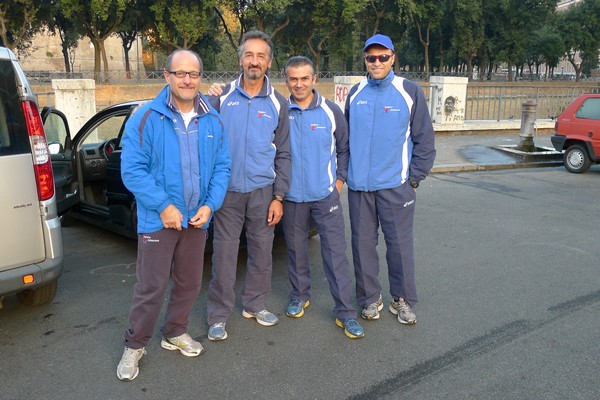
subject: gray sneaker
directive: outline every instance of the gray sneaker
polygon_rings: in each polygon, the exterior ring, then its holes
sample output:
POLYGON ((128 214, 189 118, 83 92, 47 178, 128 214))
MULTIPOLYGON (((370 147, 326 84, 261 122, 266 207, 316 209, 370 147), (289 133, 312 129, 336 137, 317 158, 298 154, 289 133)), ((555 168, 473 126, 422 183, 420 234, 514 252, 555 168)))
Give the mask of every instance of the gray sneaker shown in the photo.
POLYGON ((204 352, 203 346, 198 342, 192 339, 190 335, 185 333, 177 337, 171 338, 163 338, 161 342, 161 347, 168 350, 178 350, 184 355, 188 357, 194 357, 198 356, 204 352))
POLYGON ((221 341, 226 339, 228 335, 225 329, 226 323, 224 322, 220 322, 214 324, 210 326, 208 333, 208 339, 212 341, 221 341))
POLYGON ((377 301, 374 303, 369 304, 366 308, 362 309, 361 315, 363 319, 370 320, 376 320, 380 318, 379 311, 383 310, 383 305, 382 296, 380 295, 377 301))
POLYGON ((145 348, 138 349, 134 349, 125 347, 122 357, 118 365, 117 370, 117 375, 120 380, 133 380, 137 377, 139 373, 139 369, 138 364, 143 355, 146 354, 145 348))
POLYGON ((403 324, 412 325, 416 324, 417 322, 416 316, 408 302, 402 298, 397 299, 399 300, 393 299, 389 306, 389 311, 396 315, 397 315, 398 321, 403 324))
POLYGON ((258 323, 264 326, 270 326, 274 325, 278 323, 278 318, 272 313, 265 309, 261 311, 257 312, 252 312, 245 310, 242 311, 242 316, 246 318, 255 318, 258 323))

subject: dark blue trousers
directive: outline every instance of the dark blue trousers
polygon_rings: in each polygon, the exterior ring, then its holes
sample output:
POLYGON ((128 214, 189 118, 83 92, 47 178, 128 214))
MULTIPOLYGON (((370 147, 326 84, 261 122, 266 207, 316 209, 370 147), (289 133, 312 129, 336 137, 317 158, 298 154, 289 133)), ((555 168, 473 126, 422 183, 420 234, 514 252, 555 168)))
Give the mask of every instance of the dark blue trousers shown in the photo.
POLYGON ((377 249, 379 224, 381 227, 387 248, 386 255, 390 293, 394 297, 402 297, 413 306, 417 301, 413 240, 413 223, 415 210, 416 194, 407 181, 399 187, 371 192, 365 192, 348 190, 349 210, 352 235, 352 250, 356 281, 356 293, 359 304, 363 308, 376 301, 381 293, 382 287, 378 278, 380 267, 377 249))
POLYGON ((284 206, 283 224, 288 254, 289 265, 288 272, 289 278, 292 288, 290 295, 290 300, 298 299, 305 301, 311 298, 311 285, 310 266, 308 252, 308 234, 311 214, 317 225, 321 243, 321 253, 324 270, 335 305, 333 312, 336 317, 341 319, 356 318, 357 312, 352 306, 352 285, 350 268, 346 255, 345 227, 343 214, 338 191, 334 190, 328 197, 319 201, 298 203, 285 201, 284 206))

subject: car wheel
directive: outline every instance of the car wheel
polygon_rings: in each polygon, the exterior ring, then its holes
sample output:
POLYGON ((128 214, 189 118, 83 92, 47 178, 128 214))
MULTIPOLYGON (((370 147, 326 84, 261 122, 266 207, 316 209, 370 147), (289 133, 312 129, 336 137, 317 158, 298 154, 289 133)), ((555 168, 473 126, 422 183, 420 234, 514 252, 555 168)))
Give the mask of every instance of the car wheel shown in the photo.
POLYGON ((569 172, 574 173, 584 173, 590 168, 591 164, 591 160, 588 155, 586 149, 581 145, 572 145, 564 152, 563 160, 565 167, 569 172))
POLYGON ((50 303, 54 298, 57 291, 57 279, 47 283, 34 289, 28 289, 24 291, 18 293, 17 296, 21 303, 30 306, 35 306, 50 303))

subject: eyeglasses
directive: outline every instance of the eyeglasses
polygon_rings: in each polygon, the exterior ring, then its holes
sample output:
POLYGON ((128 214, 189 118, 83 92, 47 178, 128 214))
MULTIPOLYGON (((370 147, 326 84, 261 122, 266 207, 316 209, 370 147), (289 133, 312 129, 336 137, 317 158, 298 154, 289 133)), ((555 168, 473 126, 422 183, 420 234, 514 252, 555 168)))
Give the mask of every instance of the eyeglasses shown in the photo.
POLYGON ((382 54, 380 55, 367 55, 365 56, 365 60, 369 63, 375 63, 377 59, 378 60, 382 63, 389 61, 392 56, 392 54, 382 54))
POLYGON ((177 78, 185 78, 187 74, 188 75, 193 79, 196 79, 200 77, 201 73, 196 71, 192 71, 188 72, 184 71, 166 71, 170 74, 174 74, 177 78))

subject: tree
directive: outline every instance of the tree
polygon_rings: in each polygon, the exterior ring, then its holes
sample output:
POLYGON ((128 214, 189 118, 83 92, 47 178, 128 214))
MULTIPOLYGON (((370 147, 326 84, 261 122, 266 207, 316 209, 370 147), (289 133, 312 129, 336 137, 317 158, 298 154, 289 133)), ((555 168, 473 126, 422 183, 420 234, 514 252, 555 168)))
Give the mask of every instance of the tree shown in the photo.
MULTIPOLYGON (((124 14, 121 22, 116 30, 116 34, 121 38, 125 61, 125 69, 127 79, 131 79, 131 68, 129 56, 129 53, 133 45, 137 40, 140 32, 145 32, 152 26, 153 20, 152 14, 144 11, 151 9, 149 8, 154 4, 154 0, 135 0, 134 7, 130 8, 128 12, 124 14)), ((138 69, 138 76, 140 71, 138 69)))
POLYGON ((546 77, 552 76, 554 68, 557 66, 561 58, 565 52, 565 45, 561 34, 555 29, 555 21, 553 20, 551 25, 547 25, 540 29, 535 36, 537 37, 538 48, 538 52, 541 57, 541 61, 546 65, 546 77))
POLYGON ((452 38, 452 45, 460 58, 464 59, 467 66, 467 74, 470 80, 473 76, 473 61, 482 45, 484 41, 483 0, 456 0, 454 12, 454 28, 452 38))
POLYGON ((155 25, 155 29, 152 34, 155 42, 168 53, 172 50, 178 48, 189 49, 201 40, 210 30, 209 22, 211 20, 217 0, 200 1, 194 0, 158 0, 149 9, 154 12, 155 25))
POLYGON ((588 10, 583 7, 585 3, 580 3, 559 14, 558 24, 565 46, 565 57, 572 65, 575 71, 576 77, 576 81, 580 81, 582 67, 596 52, 596 64, 597 62, 597 55, 598 43, 590 29, 595 23, 595 16, 589 15, 588 10))
POLYGON ((48 15, 48 3, 43 0, 11 0, 0 2, 0 37, 3 46, 13 50, 26 48, 32 37, 43 27, 43 23, 39 16, 44 15, 48 15))
POLYGON ((59 0, 60 7, 62 7, 65 16, 72 19, 76 26, 81 27, 82 31, 90 40, 94 48, 94 74, 96 82, 100 80, 101 59, 104 66, 105 79, 108 80, 108 62, 104 45, 105 41, 110 35, 114 34, 122 19, 124 13, 127 6, 131 5, 133 0, 59 0))
POLYGON ((66 17, 63 12, 62 8, 59 5, 58 1, 50 1, 51 8, 50 17, 46 22, 49 31, 54 35, 58 35, 61 42, 61 49, 65 66, 65 71, 68 73, 72 72, 72 66, 75 50, 77 47, 77 43, 81 36, 77 31, 72 19, 66 17))
POLYGON ((242 36, 248 31, 253 29, 257 29, 269 34, 272 39, 288 26, 290 22, 288 8, 293 4, 294 0, 221 0, 215 9, 221 19, 223 28, 231 46, 236 50, 240 44, 242 36), (231 14, 235 15, 239 25, 239 29, 236 33, 232 31, 226 22, 223 9, 227 9, 231 14), (233 37, 237 32, 237 37, 233 37))
POLYGON ((444 5, 442 0, 415 0, 411 10, 412 19, 415 25, 419 37, 419 41, 423 47, 425 70, 428 74, 430 72, 429 51, 431 30, 437 28, 442 19, 443 15, 444 5))

